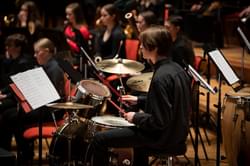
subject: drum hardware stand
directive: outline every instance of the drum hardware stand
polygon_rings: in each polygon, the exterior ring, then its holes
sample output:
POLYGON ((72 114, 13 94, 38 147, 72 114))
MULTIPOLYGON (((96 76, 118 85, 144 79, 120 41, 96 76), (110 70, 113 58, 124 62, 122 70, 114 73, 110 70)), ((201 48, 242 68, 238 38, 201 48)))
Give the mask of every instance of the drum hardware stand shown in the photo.
MULTIPOLYGON (((120 93, 120 97, 123 95, 127 94, 126 93, 124 85, 122 81, 122 77, 119 73, 119 80, 121 85, 117 87, 119 88, 118 89, 120 93)), ((123 105, 123 103, 121 99, 120 100, 120 109, 122 109, 123 105)), ((121 113, 123 112, 119 111, 120 118, 122 115, 121 113)))
MULTIPOLYGON (((188 72, 193 78, 194 79, 197 86, 194 85, 194 88, 196 96, 195 97, 196 101, 194 110, 195 114, 195 140, 194 144, 195 156, 195 166, 199 165, 197 164, 201 165, 199 160, 198 153, 198 145, 199 135, 201 139, 201 137, 199 129, 199 97, 200 93, 199 89, 201 85, 207 90, 210 92, 215 93, 215 91, 211 88, 209 84, 205 82, 201 76, 191 67, 193 66, 188 65, 188 72)), ((204 144, 203 143, 202 138, 201 141, 206 158, 207 160, 207 155, 204 144)), ((190 133, 191 139, 192 141, 192 136, 190 133)))
MULTIPOLYGON (((103 73, 101 72, 100 71, 96 66, 93 60, 92 60, 84 49, 83 47, 80 47, 81 52, 86 56, 88 60, 91 65, 95 70, 95 72, 94 72, 96 76, 97 76, 100 81, 110 88, 111 91, 116 95, 118 96, 116 97, 121 97, 121 96, 118 91, 111 86, 108 81, 106 81, 103 77, 103 73)), ((110 103, 112 104, 117 108, 117 105, 114 105, 116 103, 112 102, 110 103)), ((121 108, 117 110, 122 110, 121 108)), ((110 101, 112 100, 107 100, 110 101)), ((124 102, 123 104, 125 104, 124 102)))

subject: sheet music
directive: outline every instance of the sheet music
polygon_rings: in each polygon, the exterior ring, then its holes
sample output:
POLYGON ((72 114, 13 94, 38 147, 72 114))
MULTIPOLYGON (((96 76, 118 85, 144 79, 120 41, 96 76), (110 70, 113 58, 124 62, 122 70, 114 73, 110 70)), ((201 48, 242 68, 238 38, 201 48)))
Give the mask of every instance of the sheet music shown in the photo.
POLYGON ((205 88, 214 94, 216 93, 212 87, 201 77, 191 65, 188 65, 188 70, 195 80, 195 81, 199 81, 201 86, 205 88))
POLYGON ((235 73, 225 59, 219 50, 216 50, 209 52, 210 57, 213 59, 214 63, 216 63, 217 66, 224 76, 226 80, 227 80, 230 85, 232 85, 237 82, 240 81, 236 74, 235 73))
POLYGON ((14 82, 20 91, 21 91, 33 110, 38 108, 49 103, 57 100, 61 98, 60 97, 54 86, 46 74, 44 70, 40 67, 39 68, 33 69, 11 76, 12 81, 14 82))
POLYGON ((243 32, 240 27, 237 27, 237 31, 238 31, 240 35, 248 49, 249 51, 250 49, 250 44, 247 38, 243 32))

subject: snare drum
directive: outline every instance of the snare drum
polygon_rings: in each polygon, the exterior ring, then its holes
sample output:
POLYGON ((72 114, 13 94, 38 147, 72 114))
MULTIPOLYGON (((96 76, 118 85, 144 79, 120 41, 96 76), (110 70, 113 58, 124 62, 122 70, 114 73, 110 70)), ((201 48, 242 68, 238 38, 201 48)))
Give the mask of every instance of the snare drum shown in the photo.
POLYGON ((222 130, 223 137, 223 141, 228 162, 230 166, 244 166, 249 165, 250 161, 250 127, 249 110, 250 94, 250 90, 246 88, 237 93, 231 92, 227 93, 225 97, 223 109, 222 130))
POLYGON ((90 105, 94 106, 94 109, 90 111, 85 111, 81 113, 80 111, 80 116, 87 117, 97 116, 98 114, 102 114, 105 112, 106 108, 106 99, 112 96, 107 86, 97 81, 93 80, 82 80, 80 83, 79 87, 78 85, 78 90, 76 96, 76 98, 79 98, 80 95, 81 101, 84 104, 90 105), (86 112, 89 114, 87 115, 85 115, 86 112))
MULTIPOLYGON (((96 131, 106 130, 114 128, 120 128, 134 126, 134 124, 130 123, 123 118, 121 117, 117 117, 109 115, 104 115, 106 116, 99 116, 93 117, 91 118, 92 124, 92 135, 94 135, 96 131)), ((109 165, 112 166, 131 166, 133 163, 133 156, 134 156, 132 148, 111 148, 109 149, 110 153, 109 160, 109 165)))

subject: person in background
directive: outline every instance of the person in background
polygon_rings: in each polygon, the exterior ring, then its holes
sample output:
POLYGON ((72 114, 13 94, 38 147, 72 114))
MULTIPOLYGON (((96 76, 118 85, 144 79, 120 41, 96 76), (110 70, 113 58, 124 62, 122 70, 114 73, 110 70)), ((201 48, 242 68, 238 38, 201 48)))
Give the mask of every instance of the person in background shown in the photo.
POLYGON ((34 67, 35 63, 35 60, 30 56, 32 55, 27 54, 27 49, 28 45, 26 37, 21 34, 17 33, 8 36, 5 41, 5 57, 2 59, 0 69, 0 115, 6 109, 10 107, 16 107, 16 101, 13 96, 9 88, 9 84, 12 83, 10 76, 11 76, 20 72, 23 72, 34 67))
MULTIPOLYGON (((140 33, 147 29, 148 28, 154 25, 159 25, 159 24, 154 13, 153 12, 148 10, 149 11, 144 11, 138 14, 136 24, 137 28, 140 33)), ((138 56, 138 60, 142 62, 145 66, 144 72, 148 71, 152 71, 152 66, 150 62, 147 62, 147 60, 143 59, 143 57, 140 49, 138 53, 139 54, 138 56)))
POLYGON ((145 11, 140 13, 139 13, 137 17, 137 25, 136 23, 139 32, 142 32, 149 27, 153 25, 157 25, 158 24, 155 14, 151 11, 145 11))
MULTIPOLYGON (((27 140, 23 137, 23 133, 27 127, 29 127, 33 125, 37 125, 41 117, 44 122, 53 122, 52 113, 53 112, 55 116, 56 120, 63 118, 64 112, 63 110, 54 111, 47 108, 39 108, 39 110, 32 110, 29 112, 25 112, 22 108, 18 109, 14 107, 3 112, 0 127, 1 138, 0 139, 0 146, 10 148, 10 144, 12 136, 14 133, 16 142, 20 150, 20 158, 22 162, 26 162, 32 159, 34 155, 33 148, 33 140, 27 140), (43 111, 41 116, 40 111, 43 111)), ((56 89, 60 96, 63 102, 65 98, 64 87, 64 72, 59 66, 57 62, 54 57, 56 53, 55 50, 56 50, 53 42, 47 38, 42 38, 34 43, 34 55, 37 61, 38 65, 42 67, 56 89)))
POLYGON ((100 57, 103 59, 107 59, 114 58, 118 53, 118 58, 126 58, 125 51, 124 41, 125 39, 125 35, 123 30, 119 23, 119 13, 116 7, 112 4, 106 4, 101 8, 100 12, 101 16, 100 19, 99 19, 103 27, 96 35, 95 46, 96 44, 95 52, 96 50, 95 57, 100 57))
POLYGON ((165 23, 165 25, 167 29, 171 35, 173 42, 172 53, 171 53, 173 60, 184 68, 189 64, 192 66, 193 66, 195 54, 192 46, 192 42, 184 35, 182 30, 183 28, 183 20, 181 16, 170 16, 168 20, 165 23))
POLYGON ((33 1, 26 1, 21 5, 20 10, 17 16, 17 18, 16 27, 25 28, 27 28, 31 35, 33 35, 35 32, 37 28, 41 28, 42 26, 42 24, 40 14, 38 9, 36 5, 33 1))
MULTIPOLYGON (((127 121, 135 124, 134 127, 117 128, 98 132, 94 135, 93 140, 90 145, 90 148, 93 153, 93 166, 104 166, 108 165, 108 149, 111 147, 134 147, 134 161, 133 165, 138 166, 148 166, 148 159, 147 152, 152 150, 159 151, 163 150, 172 153, 177 152, 184 153, 186 149, 186 140, 188 133, 188 114, 190 106, 190 99, 187 97, 191 95, 190 88, 190 79, 186 71, 176 63, 171 60, 169 52, 172 44, 171 36, 164 26, 157 26, 155 27, 151 27, 142 32, 139 37, 141 44, 142 53, 144 58, 150 60, 154 66, 155 70, 152 79, 145 103, 145 110, 142 112, 126 112, 122 115, 127 121)), ((133 104, 140 102, 137 96, 126 95, 121 97, 123 101, 133 104)))
POLYGON ((72 53, 79 57, 80 55, 80 48, 78 47, 83 47, 88 53, 90 49, 89 47, 89 43, 91 35, 89 31, 88 26, 85 21, 85 18, 81 7, 80 4, 75 2, 76 3, 71 3, 68 5, 67 5, 65 9, 66 17, 64 33, 68 44, 70 46, 72 53))

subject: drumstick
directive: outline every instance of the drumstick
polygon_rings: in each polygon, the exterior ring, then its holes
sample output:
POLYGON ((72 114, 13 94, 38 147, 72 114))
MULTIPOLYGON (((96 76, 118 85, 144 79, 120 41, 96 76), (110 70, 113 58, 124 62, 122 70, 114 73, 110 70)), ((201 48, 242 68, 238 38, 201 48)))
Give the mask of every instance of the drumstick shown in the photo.
POLYGON ((124 114, 125 113, 124 109, 122 109, 115 103, 109 98, 108 101, 116 107, 120 113, 124 114))

